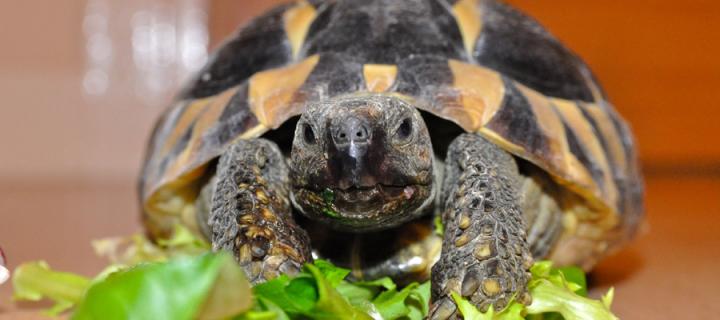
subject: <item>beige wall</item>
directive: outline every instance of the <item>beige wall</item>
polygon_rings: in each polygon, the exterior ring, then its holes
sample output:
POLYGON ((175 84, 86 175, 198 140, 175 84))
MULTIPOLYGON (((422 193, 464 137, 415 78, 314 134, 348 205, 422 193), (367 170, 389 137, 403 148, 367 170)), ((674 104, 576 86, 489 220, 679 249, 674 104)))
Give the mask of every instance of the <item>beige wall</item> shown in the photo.
POLYGON ((85 40, 81 29, 86 2, 82 0, 36 1, 8 1, 3 3, 0 13, 0 93, 2 100, 0 107, 0 181, 29 181, 53 179, 135 179, 145 141, 154 120, 162 109, 162 105, 146 106, 133 97, 127 82, 118 86, 126 86, 108 96, 89 98, 83 94, 82 81, 85 65, 85 40))

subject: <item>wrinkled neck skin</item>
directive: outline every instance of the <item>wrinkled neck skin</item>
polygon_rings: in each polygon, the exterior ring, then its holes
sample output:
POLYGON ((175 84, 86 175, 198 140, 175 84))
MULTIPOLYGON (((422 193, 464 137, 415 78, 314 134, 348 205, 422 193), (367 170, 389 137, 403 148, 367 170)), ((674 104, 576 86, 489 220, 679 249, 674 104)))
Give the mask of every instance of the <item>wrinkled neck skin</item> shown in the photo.
POLYGON ((374 94, 335 98, 309 105, 299 120, 296 128, 290 160, 292 188, 291 198, 294 205, 300 212, 314 222, 319 222, 335 230, 358 233, 385 230, 415 219, 430 210, 436 194, 434 171, 434 158, 428 130, 419 112, 410 104, 396 97, 374 94))

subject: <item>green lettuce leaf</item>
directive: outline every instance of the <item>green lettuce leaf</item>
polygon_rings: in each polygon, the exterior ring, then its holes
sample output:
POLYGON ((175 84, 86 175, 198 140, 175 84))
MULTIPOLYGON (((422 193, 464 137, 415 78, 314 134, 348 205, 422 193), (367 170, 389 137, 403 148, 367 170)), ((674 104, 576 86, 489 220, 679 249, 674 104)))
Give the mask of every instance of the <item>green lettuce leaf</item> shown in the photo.
POLYGON ((587 290, 585 276, 581 269, 575 267, 553 268, 550 261, 542 261, 534 264, 531 268, 532 279, 529 284, 529 291, 533 301, 529 307, 512 300, 504 310, 496 312, 491 308, 485 313, 481 312, 465 299, 453 292, 452 297, 456 302, 459 310, 465 319, 492 320, 518 320, 522 319, 545 320, 579 320, 583 319, 604 320, 612 320, 619 319, 609 310, 614 291, 612 289, 600 301, 587 298, 587 290))
POLYGON ((320 272, 325 279, 329 282, 332 287, 336 287, 350 274, 350 270, 334 266, 333 264, 327 261, 323 260, 317 260, 313 263, 315 267, 317 267, 320 272))
POLYGON ((126 319, 135 318, 158 319, 224 319, 238 314, 249 309, 252 303, 250 287, 242 270, 229 254, 205 254, 194 258, 180 258, 164 263, 144 263, 129 269, 116 272, 97 282, 88 289, 84 298, 73 315, 73 319, 126 319))
POLYGON ((385 291, 380 294, 372 301, 383 319, 387 320, 402 319, 422 319, 427 315, 430 293, 430 283, 426 282, 421 285, 417 283, 412 283, 399 291, 392 289, 385 291))
POLYGON ((255 286, 253 290, 256 295, 264 300, 276 305, 285 312, 291 315, 298 315, 310 313, 317 300, 317 290, 313 283, 306 280, 314 281, 306 275, 302 275, 292 279, 286 275, 282 275, 274 279, 255 286), (312 290, 314 293, 307 293, 312 290), (305 289, 300 287, 305 285, 305 289))
POLYGON ((345 298, 341 296, 324 276, 318 268, 311 264, 305 264, 305 270, 313 275, 316 281, 319 299, 318 299, 312 315, 314 319, 366 319, 370 320, 374 319, 366 313, 353 307, 345 298))
MULTIPOLYGON (((198 312, 192 313, 209 318, 220 318, 239 313, 241 309, 249 307, 249 286, 245 280, 242 270, 238 267, 232 258, 226 255, 206 255, 187 261, 181 260, 166 264, 146 264, 129 270, 112 273, 104 272, 94 281, 78 275, 51 270, 45 262, 34 262, 21 265, 14 272, 13 280, 15 291, 15 299, 37 301, 47 297, 57 303, 50 311, 56 314, 76 304, 81 303, 74 317, 81 319, 104 314, 102 310, 122 309, 122 312, 112 312, 122 318, 125 311, 129 315, 151 315, 143 306, 152 305, 175 309, 173 303, 161 305, 155 302, 151 303, 147 301, 170 301, 170 292, 183 292, 180 304, 185 300, 194 300, 204 304, 197 306, 188 303, 189 308, 200 308, 198 312), (134 299, 136 298, 150 299, 143 303, 134 299), (198 290, 204 299, 197 299, 198 290), (94 314, 94 310, 100 313, 94 314)), ((166 314, 173 314, 167 310, 162 310, 166 314)))
POLYGON ((589 299, 575 293, 568 288, 559 286, 546 279, 537 279, 533 285, 531 292, 533 299, 532 304, 526 308, 529 314, 537 314, 549 312, 555 312, 561 314, 565 320, 581 320, 583 319, 610 320, 619 319, 610 312, 609 306, 600 301, 589 299))
POLYGON ((319 260, 312 264, 306 264, 302 273, 291 279, 285 275, 255 286, 253 290, 260 300, 270 302, 280 308, 291 317, 305 316, 314 319, 372 319, 364 309, 354 306, 335 288, 346 282, 342 280, 349 274, 349 270, 338 268, 327 262, 319 260))
POLYGON ((494 308, 490 307, 486 312, 479 311, 473 304, 466 300, 456 293, 452 291, 451 296, 456 303, 459 311, 464 319, 483 320, 521 320, 526 319, 522 316, 525 310, 525 305, 512 301, 510 302, 506 308, 496 313, 494 308))
POLYGON ((210 244, 206 241, 193 234, 188 228, 180 224, 176 224, 172 236, 168 239, 159 239, 158 243, 154 243, 143 234, 138 233, 129 236, 108 238, 96 240, 91 243, 97 255, 106 258, 114 265, 131 266, 145 262, 157 262, 166 261, 171 258, 175 257, 190 256, 196 256, 204 253, 210 251, 210 244))
MULTIPOLYGON (((239 320, 300 319, 351 319, 420 320, 427 317, 430 297, 430 282, 416 283, 400 288, 389 278, 366 281, 350 282, 345 279, 351 271, 322 260, 304 266, 299 274, 292 276, 284 275, 250 288, 242 270, 230 255, 209 253, 189 257, 190 252, 207 250, 188 230, 177 230, 175 236, 158 247, 146 240, 135 238, 122 254, 127 259, 156 261, 142 262, 132 267, 115 264, 93 279, 52 270, 43 262, 27 263, 16 269, 13 278, 16 300, 52 299, 57 304, 49 311, 55 314, 77 305, 73 319, 114 319, 137 318, 166 319, 234 319, 239 320)), ((593 300, 586 297, 587 292, 585 274, 579 268, 553 268, 551 262, 538 262, 531 269, 532 278, 528 286, 533 302, 529 307, 512 300, 506 308, 498 312, 491 308, 484 313, 455 293, 451 295, 464 319, 494 320, 558 320, 590 319, 609 320, 618 319, 610 312, 613 290, 599 300, 593 300)))
POLYGON ((430 283, 426 282, 422 284, 413 283, 400 290, 394 282, 388 277, 367 281, 350 282, 343 280, 351 271, 337 267, 325 261, 320 260, 315 262, 324 277, 335 279, 337 292, 355 308, 377 319, 401 319, 420 320, 427 316, 430 296, 430 283))
POLYGON ((418 286, 409 293, 408 297, 405 301, 409 309, 409 313, 407 314, 407 318, 413 320, 417 320, 424 319, 428 315, 429 311, 429 306, 431 291, 431 284, 429 280, 418 286))
POLYGON ((82 300, 84 293, 91 283, 91 279, 76 274, 53 271, 45 261, 38 261, 23 264, 17 267, 13 274, 12 281, 14 288, 14 299, 18 301, 39 301, 45 298, 52 300, 55 304, 52 308, 45 312, 50 315, 56 315, 72 307, 82 300))
POLYGON ((571 284, 575 284, 580 287, 574 290, 574 292, 582 296, 587 297, 588 293, 587 288, 587 284, 585 274, 581 268, 573 266, 564 267, 556 268, 551 269, 551 275, 557 275, 561 274, 565 278, 567 283, 571 284))
POLYGON ((609 310, 614 290, 610 290, 600 301, 587 298, 587 289, 585 276, 581 269, 574 267, 552 268, 552 262, 544 261, 535 264, 530 270, 533 277, 529 285, 530 291, 533 301, 531 305, 527 307, 528 314, 542 314, 547 313, 561 316, 560 319, 572 320, 579 319, 596 319, 603 320, 619 319, 609 310))

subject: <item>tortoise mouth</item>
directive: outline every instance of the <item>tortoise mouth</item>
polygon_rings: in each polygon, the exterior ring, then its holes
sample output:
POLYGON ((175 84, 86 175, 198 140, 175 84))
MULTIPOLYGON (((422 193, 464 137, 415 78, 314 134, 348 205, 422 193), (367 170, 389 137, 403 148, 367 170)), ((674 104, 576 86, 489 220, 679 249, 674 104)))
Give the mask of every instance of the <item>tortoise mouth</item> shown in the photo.
POLYGON ((296 187, 293 193, 293 201, 305 215, 315 220, 322 221, 338 230, 353 231, 366 231, 386 229, 400 224, 416 216, 418 209, 425 206, 431 194, 431 186, 422 184, 396 185, 375 184, 371 186, 353 186, 346 188, 327 188, 323 189, 306 187, 296 187))
POLYGON ((394 186, 389 185, 377 184, 369 187, 358 187, 354 186, 342 189, 338 188, 332 189, 335 195, 334 205, 343 213, 348 216, 353 216, 358 215, 365 216, 375 209, 383 207, 387 203, 398 201, 410 201, 421 185, 394 186))

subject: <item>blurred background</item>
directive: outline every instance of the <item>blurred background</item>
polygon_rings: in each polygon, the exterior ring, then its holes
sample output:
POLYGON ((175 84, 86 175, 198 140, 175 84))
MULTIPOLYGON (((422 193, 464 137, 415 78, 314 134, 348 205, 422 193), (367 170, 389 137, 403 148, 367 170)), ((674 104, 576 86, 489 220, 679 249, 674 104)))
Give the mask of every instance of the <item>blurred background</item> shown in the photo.
MULTIPOLYGON (((93 257, 88 240, 138 231, 138 205, 134 185, 152 124, 187 76, 203 65, 209 51, 250 18, 282 1, 258 0, 82 0, 46 1, 31 0, 0 3, 0 237, 12 267, 23 260, 47 259, 53 267, 93 274, 104 263, 93 257)), ((648 185, 648 225, 644 234, 629 248, 604 262, 593 275, 598 290, 617 286, 616 310, 626 318, 644 318, 657 303, 667 302, 657 318, 681 318, 690 310, 715 317, 720 309, 702 292, 718 288, 720 229, 715 220, 720 213, 720 42, 720 2, 709 0, 641 0, 631 1, 609 0, 511 0, 514 4, 539 20, 592 67, 618 110, 631 124, 635 132, 648 185), (679 298, 684 300, 682 306, 672 303, 679 298)), ((0 287, 0 317, 29 316, 8 303, 9 286, 0 287)))

